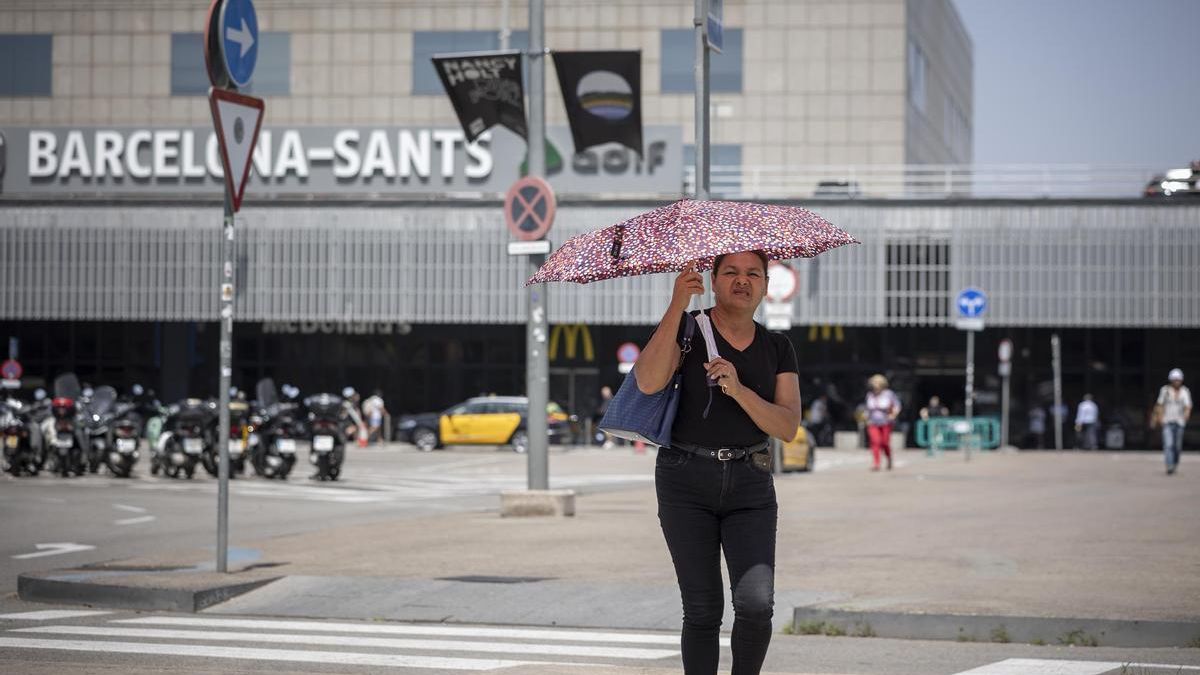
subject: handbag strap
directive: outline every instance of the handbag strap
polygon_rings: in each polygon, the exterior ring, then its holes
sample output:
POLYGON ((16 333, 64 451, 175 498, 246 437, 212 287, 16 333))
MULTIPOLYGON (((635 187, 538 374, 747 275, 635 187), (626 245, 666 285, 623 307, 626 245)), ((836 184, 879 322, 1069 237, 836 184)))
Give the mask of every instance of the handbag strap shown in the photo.
POLYGON ((684 329, 683 342, 681 346, 681 354, 675 372, 676 375, 681 371, 687 354, 691 349, 691 342, 696 324, 695 318, 688 312, 684 312, 686 324, 684 329))

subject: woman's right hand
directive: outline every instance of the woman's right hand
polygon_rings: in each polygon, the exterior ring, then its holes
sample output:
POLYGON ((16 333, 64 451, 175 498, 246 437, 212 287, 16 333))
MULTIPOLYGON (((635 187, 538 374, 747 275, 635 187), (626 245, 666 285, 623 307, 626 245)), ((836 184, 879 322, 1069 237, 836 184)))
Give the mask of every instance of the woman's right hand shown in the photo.
POLYGON ((689 263, 687 267, 677 276, 674 285, 670 308, 680 313, 686 311, 691 301, 691 296, 703 294, 705 290, 703 278, 701 274, 695 271, 695 263, 689 263))

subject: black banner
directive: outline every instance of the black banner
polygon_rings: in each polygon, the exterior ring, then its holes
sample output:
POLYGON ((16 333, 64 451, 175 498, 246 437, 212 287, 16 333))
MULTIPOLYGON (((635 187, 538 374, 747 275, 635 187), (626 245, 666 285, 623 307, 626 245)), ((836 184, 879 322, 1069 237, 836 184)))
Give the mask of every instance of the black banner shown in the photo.
POLYGON ((577 154, 592 146, 612 142, 619 143, 642 155, 642 134, 640 80, 640 51, 594 51, 590 52, 554 52, 554 62, 577 154))
POLYGON ((498 51, 461 54, 436 55, 432 57, 433 64, 454 107, 469 143, 473 141, 485 131, 498 123, 508 128, 523 138, 527 136, 527 130, 522 79, 522 55, 520 51, 498 51))

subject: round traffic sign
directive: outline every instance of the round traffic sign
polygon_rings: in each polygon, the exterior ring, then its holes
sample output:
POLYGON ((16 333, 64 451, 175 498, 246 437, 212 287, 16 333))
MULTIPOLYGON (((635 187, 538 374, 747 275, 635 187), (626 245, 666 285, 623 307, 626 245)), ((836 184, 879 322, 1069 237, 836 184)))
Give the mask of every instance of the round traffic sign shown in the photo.
POLYGON ((552 187, 542 178, 534 176, 526 176, 513 184, 506 194, 504 205, 505 222, 511 233, 518 239, 529 241, 541 239, 547 234, 553 222, 556 210, 556 201, 552 187))
POLYGON ((14 359, 9 359, 0 364, 0 377, 9 380, 19 380, 23 373, 23 369, 19 362, 14 359))
POLYGON ((204 43, 205 58, 210 80, 215 87, 224 88, 229 86, 244 87, 250 83, 257 61, 259 34, 256 12, 251 0, 213 0, 209 10, 204 43))
POLYGON ((790 266, 776 262, 772 262, 767 266, 768 281, 766 295, 769 300, 779 302, 791 300, 795 295, 799 286, 798 275, 790 266))
POLYGON ((620 345, 617 350, 617 358, 619 363, 634 363, 640 355, 640 349, 638 345, 632 342, 627 342, 620 345))
POLYGON ((959 316, 963 318, 978 318, 983 316, 987 309, 988 303, 986 294, 982 290, 972 287, 968 287, 961 291, 956 298, 956 307, 958 308, 959 316))

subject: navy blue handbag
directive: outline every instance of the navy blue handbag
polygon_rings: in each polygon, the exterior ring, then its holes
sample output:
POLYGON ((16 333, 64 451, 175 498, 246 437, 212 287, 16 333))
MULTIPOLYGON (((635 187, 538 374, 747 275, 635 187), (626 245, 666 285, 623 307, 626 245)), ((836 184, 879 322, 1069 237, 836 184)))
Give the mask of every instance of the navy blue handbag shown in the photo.
POLYGON ((636 371, 631 370, 610 403, 599 425, 600 430, 616 437, 632 441, 643 441, 661 447, 669 446, 671 441, 671 431, 679 403, 683 361, 691 347, 691 341, 696 322, 690 313, 685 313, 686 321, 679 364, 667 386, 653 394, 645 394, 637 386, 636 371))

